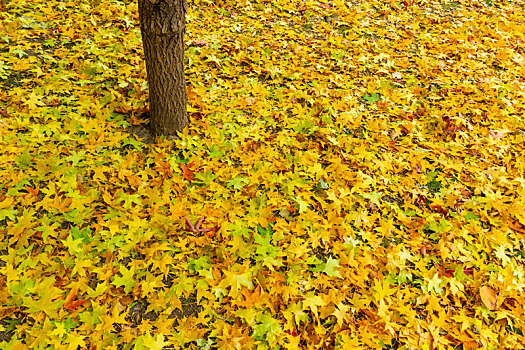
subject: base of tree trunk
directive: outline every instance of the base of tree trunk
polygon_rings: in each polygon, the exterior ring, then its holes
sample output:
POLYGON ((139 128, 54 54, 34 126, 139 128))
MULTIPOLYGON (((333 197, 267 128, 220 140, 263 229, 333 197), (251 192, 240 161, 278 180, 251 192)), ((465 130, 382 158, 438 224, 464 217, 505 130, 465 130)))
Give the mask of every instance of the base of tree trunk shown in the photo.
MULTIPOLYGON (((149 124, 145 125, 132 125, 128 127, 125 131, 129 134, 136 137, 144 143, 150 145, 156 143, 157 136, 155 134, 152 130, 149 124)), ((177 140, 181 138, 176 135, 163 135, 169 140, 177 140)))
POLYGON ((150 125, 130 125, 125 131, 133 136, 137 137, 140 140, 144 143, 148 144, 152 144, 156 142, 156 138, 154 134, 151 130, 149 126, 150 125))

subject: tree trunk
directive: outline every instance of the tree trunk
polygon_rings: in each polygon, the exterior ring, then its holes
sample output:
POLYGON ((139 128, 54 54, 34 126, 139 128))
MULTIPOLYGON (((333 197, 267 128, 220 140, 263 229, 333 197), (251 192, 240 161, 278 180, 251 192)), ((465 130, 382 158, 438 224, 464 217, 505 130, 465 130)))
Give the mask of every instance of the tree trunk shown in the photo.
POLYGON ((181 131, 189 122, 186 109, 187 98, 184 71, 184 50, 185 16, 187 9, 187 0, 138 0, 138 5, 142 38, 145 57, 149 90, 150 116, 150 123, 151 131, 156 135, 175 136, 177 131, 181 131))

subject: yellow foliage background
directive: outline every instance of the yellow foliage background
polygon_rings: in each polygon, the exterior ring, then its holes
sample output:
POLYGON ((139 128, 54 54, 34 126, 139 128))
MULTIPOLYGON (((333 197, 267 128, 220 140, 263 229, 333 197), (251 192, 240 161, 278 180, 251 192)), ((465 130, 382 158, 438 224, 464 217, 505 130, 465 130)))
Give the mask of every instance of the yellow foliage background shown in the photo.
POLYGON ((127 1, 8 1, 0 5, 0 349, 161 349, 165 348, 226 349, 515 349, 524 348, 525 155, 525 30, 524 1, 332 1, 324 0, 234 1, 194 0, 187 15, 186 68, 191 125, 175 141, 158 138, 156 144, 144 144, 128 132, 130 128, 144 123, 147 89, 136 3, 127 1))

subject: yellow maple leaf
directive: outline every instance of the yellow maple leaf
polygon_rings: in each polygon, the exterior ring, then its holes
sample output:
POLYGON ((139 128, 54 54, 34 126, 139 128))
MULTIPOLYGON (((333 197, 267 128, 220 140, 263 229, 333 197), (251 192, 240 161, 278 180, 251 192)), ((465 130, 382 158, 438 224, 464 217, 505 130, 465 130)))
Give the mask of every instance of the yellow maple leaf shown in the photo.
POLYGON ((30 110, 35 110, 40 106, 44 106, 45 104, 40 100, 42 100, 42 96, 36 95, 33 91, 32 93, 28 95, 25 99, 25 102, 28 106, 30 110))

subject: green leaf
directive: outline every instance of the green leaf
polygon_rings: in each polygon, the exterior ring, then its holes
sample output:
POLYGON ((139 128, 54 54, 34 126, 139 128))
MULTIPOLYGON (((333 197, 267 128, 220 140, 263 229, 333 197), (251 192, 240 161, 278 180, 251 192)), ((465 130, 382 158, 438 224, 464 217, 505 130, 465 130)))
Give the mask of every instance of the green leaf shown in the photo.
POLYGON ((5 220, 3 219, 8 218, 12 221, 15 221, 16 215, 18 214, 18 210, 10 208, 5 208, 0 210, 0 220, 5 220))
POLYGON ((83 251, 84 243, 82 238, 75 239, 72 235, 68 235, 66 239, 62 241, 62 243, 68 250, 72 255, 79 255, 83 253, 83 251))
POLYGON ((250 180, 246 178, 241 177, 237 177, 233 179, 228 181, 227 184, 227 188, 233 187, 235 190, 239 190, 243 188, 243 184, 249 184, 250 182, 250 180))
POLYGON ((468 213, 464 215, 464 218, 468 221, 473 220, 471 219, 478 221, 480 220, 480 217, 473 212, 471 211, 468 212, 468 213))
POLYGON ((220 158, 224 156, 225 155, 225 151, 220 149, 215 145, 212 145, 208 154, 209 157, 212 158, 220 158))
POLYGON ((88 227, 81 229, 77 227, 73 227, 70 232, 71 236, 76 240, 78 239, 82 240, 83 243, 88 243, 92 240, 91 233, 92 233, 91 229, 87 228, 88 227))
POLYGON ((333 259, 331 256, 327 261, 326 263, 323 263, 314 268, 311 269, 312 271, 317 272, 322 272, 332 277, 337 277, 342 278, 339 271, 335 269, 340 267, 338 259, 333 259))
POLYGON ((254 338, 258 340, 266 340, 270 342, 273 342, 278 334, 282 333, 282 328, 278 320, 274 319, 269 312, 266 312, 261 315, 257 316, 257 325, 253 326, 254 334, 254 338))
POLYGON ((213 180, 217 178, 217 174, 216 176, 211 170, 207 169, 205 173, 194 173, 194 175, 195 179, 201 182, 206 186, 210 186, 213 180))
POLYGON ((379 94, 373 93, 372 94, 364 95, 361 97, 364 99, 370 104, 377 102, 381 99, 379 94))
POLYGON ((25 51, 24 51, 20 49, 16 48, 11 51, 19 57, 17 58, 21 58, 28 55, 27 54, 25 51))
POLYGON ((126 209, 130 209, 134 206, 132 204, 141 205, 142 201, 141 203, 140 193, 130 194, 122 192, 121 191, 120 196, 121 197, 117 200, 117 204, 118 203, 124 202, 123 207, 126 209))

